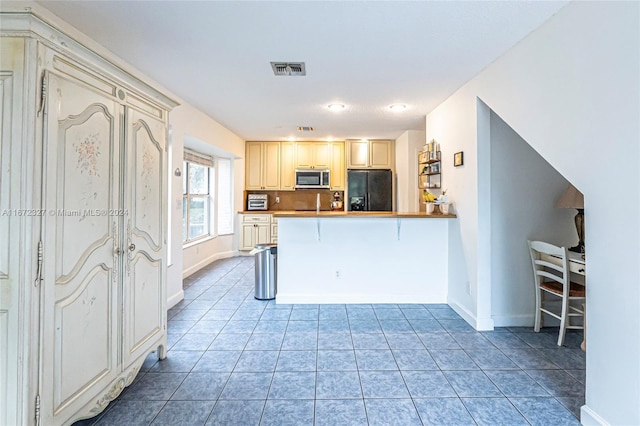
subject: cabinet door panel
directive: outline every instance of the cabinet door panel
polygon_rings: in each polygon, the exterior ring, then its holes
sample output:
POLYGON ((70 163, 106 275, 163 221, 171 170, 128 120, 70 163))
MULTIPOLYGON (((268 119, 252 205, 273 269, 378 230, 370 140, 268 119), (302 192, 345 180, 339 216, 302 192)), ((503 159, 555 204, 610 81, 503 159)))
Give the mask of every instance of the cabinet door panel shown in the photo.
POLYGON ((262 160, 262 142, 247 142, 246 145, 245 174, 245 185, 246 189, 251 190, 262 189, 262 175, 263 171, 262 160))
POLYGON ((257 243, 258 244, 266 244, 271 242, 270 239, 270 224, 262 225, 264 224, 260 224, 256 227, 257 237, 256 235, 257 243))
POLYGON ((264 168, 264 181, 263 185, 264 189, 275 190, 279 189, 280 185, 280 142, 266 142, 264 148, 264 160, 263 164, 264 168))
POLYGON ((241 250, 250 250, 254 248, 255 244, 255 237, 254 239, 255 229, 254 224, 242 224, 241 244, 241 250))
POLYGON ((293 142, 282 142, 281 145, 280 178, 280 190, 295 190, 295 166, 294 162, 295 156, 295 146, 293 142))
POLYGON ((373 168, 392 168, 392 157, 391 142, 386 140, 370 140, 370 166, 373 168))
POLYGON ((345 190, 345 162, 344 160, 345 156, 344 143, 332 143, 332 156, 330 180, 331 188, 333 190, 345 190))
POLYGON ((132 234, 143 239, 150 249, 156 252, 160 251, 162 244, 162 191, 164 187, 163 162, 165 156, 162 126, 158 126, 156 134, 160 140, 157 140, 148 124, 151 120, 137 119, 134 111, 131 116, 134 121, 128 141, 130 156, 130 165, 134 167, 129 176, 130 180, 126 183, 127 187, 131 187, 134 192, 129 200, 130 214, 132 222, 132 234))
POLYGON ((166 341, 160 341, 166 326, 166 320, 164 312, 165 252, 164 230, 165 214, 164 194, 166 189, 166 134, 163 122, 134 109, 127 108, 127 150, 125 154, 126 173, 125 194, 126 231, 124 245, 126 264, 124 278, 123 313, 123 335, 124 364, 125 368, 141 356, 160 346, 166 345, 166 341))
POLYGON ((313 164, 312 164, 314 168, 329 169, 331 164, 331 147, 330 143, 316 142, 312 144, 314 148, 313 150, 314 156, 313 164))
POLYGON ((53 392, 55 407, 60 407, 91 387, 92 382, 98 381, 103 377, 108 377, 115 366, 112 358, 107 355, 118 345, 114 340, 104 339, 109 333, 111 310, 109 306, 115 289, 110 284, 113 279, 114 271, 99 265, 83 274, 84 279, 74 293, 56 302, 54 323, 65 332, 57 334, 55 342, 57 355, 55 367, 53 371, 54 381, 60 387, 53 392), (83 351, 78 350, 78 339, 81 335, 83 351))
POLYGON ((369 146, 368 141, 350 141, 347 143, 348 149, 348 168, 365 168, 369 166, 369 146))
POLYGON ((313 158, 312 143, 306 142, 297 142, 295 146, 296 148, 296 168, 307 169, 313 167, 313 158))
POLYGON ((110 216, 110 212, 119 208, 120 190, 119 175, 121 107, 111 99, 74 80, 49 73, 45 133, 44 206, 48 214, 43 217, 43 312, 41 325, 43 340, 41 367, 42 371, 42 424, 62 424, 80 407, 90 402, 97 390, 105 387, 118 373, 118 302, 119 298, 118 275, 119 260, 116 251, 119 239, 117 219, 110 216))
POLYGON ((155 344, 154 338, 163 331, 162 312, 162 276, 159 272, 162 266, 162 260, 152 260, 145 252, 138 252, 131 261, 127 272, 128 278, 127 283, 129 287, 124 290, 127 296, 124 304, 126 329, 124 342, 124 346, 128 351, 124 354, 129 356, 130 360, 142 355, 152 349, 155 344))

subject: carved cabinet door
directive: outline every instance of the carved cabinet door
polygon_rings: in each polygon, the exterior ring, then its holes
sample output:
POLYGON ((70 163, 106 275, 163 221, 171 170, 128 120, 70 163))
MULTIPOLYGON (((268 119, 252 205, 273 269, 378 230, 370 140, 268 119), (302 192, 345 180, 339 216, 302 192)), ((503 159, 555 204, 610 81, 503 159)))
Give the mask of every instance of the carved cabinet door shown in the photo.
POLYGON ((99 413, 110 399, 109 392, 118 393, 109 384, 120 371, 118 336, 119 332, 120 269, 119 238, 120 217, 116 213, 121 207, 121 126, 123 107, 107 94, 84 82, 67 76, 50 73, 46 76, 48 95, 44 111, 43 172, 43 196, 45 212, 42 237, 44 258, 41 286, 41 424, 63 424, 82 406, 94 404, 93 413, 99 413))
POLYGON ((166 325, 165 300, 166 243, 165 238, 165 224, 167 176, 165 168, 166 160, 166 126, 159 118, 128 106, 126 113, 126 128, 125 177, 124 195, 126 214, 125 244, 126 248, 123 288, 123 365, 126 370, 134 361, 152 350, 157 349, 159 358, 163 359, 166 346, 166 335, 159 346, 158 339, 165 333, 166 325))

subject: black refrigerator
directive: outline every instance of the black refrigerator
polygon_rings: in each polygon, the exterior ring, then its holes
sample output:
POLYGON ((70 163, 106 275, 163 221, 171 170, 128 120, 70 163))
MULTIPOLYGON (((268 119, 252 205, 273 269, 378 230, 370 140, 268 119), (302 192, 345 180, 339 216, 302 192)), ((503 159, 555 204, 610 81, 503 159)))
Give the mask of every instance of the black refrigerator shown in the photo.
POLYGON ((347 194, 348 198, 347 207, 348 211, 392 211, 392 174, 391 170, 385 169, 374 169, 372 170, 348 170, 348 190, 347 194))

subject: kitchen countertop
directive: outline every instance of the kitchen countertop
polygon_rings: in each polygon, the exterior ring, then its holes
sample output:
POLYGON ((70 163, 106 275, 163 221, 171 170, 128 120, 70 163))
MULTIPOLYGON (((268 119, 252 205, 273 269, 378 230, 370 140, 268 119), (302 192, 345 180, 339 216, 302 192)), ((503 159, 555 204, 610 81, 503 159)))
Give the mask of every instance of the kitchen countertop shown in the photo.
POLYGON ((240 211, 239 214, 270 214, 278 218, 299 218, 320 217, 324 218, 337 217, 362 218, 402 218, 441 219, 456 218, 456 214, 436 214, 428 215, 423 212, 364 212, 342 211, 321 211, 318 213, 315 211, 299 211, 277 210, 267 210, 255 211, 240 211))

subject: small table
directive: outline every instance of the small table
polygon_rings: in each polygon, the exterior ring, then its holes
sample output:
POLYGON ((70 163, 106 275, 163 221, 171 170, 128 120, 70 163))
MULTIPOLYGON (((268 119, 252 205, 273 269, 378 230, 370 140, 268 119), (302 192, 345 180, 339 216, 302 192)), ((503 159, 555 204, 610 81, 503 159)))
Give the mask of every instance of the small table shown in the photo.
MULTIPOLYGON (((586 277, 586 262, 581 253, 579 253, 568 251, 569 263, 569 272, 577 274, 586 277)), ((586 307, 584 303, 583 305, 584 317, 583 321, 584 329, 584 336, 583 341, 580 346, 583 351, 587 350, 586 349, 586 307)), ((541 259, 549 262, 557 264, 560 257, 546 254, 541 254, 541 259)))

